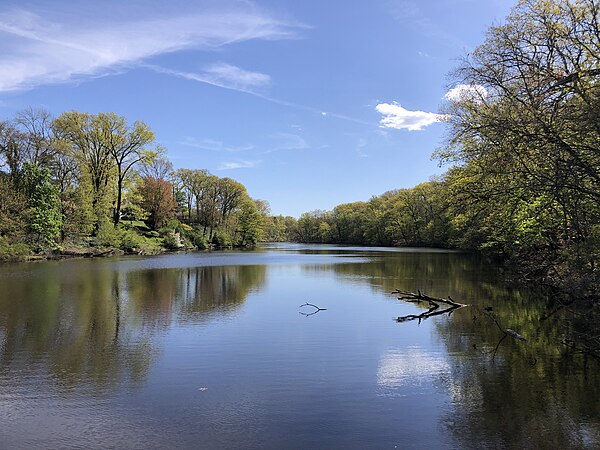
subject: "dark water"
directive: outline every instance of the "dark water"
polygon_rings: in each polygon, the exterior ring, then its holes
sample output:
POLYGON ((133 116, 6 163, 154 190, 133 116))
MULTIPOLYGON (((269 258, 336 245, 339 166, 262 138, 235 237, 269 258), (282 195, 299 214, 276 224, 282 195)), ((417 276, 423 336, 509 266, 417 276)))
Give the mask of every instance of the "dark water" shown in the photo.
POLYGON ((465 254, 428 251, 281 245, 255 251, 170 255, 157 257, 59 261, 0 266, 0 448, 52 448, 413 449, 563 449, 600 448, 600 373, 598 363, 561 345, 561 322, 552 318, 540 321, 554 306, 549 298, 503 284, 499 270, 465 254), (424 311, 424 307, 397 301, 390 293, 395 288, 451 297, 469 305, 451 315, 397 324, 392 318, 424 311), (528 337, 527 343, 505 338, 483 308, 492 306, 497 322, 528 337), (307 301, 327 309, 307 317, 298 313, 313 311, 299 306, 307 301))

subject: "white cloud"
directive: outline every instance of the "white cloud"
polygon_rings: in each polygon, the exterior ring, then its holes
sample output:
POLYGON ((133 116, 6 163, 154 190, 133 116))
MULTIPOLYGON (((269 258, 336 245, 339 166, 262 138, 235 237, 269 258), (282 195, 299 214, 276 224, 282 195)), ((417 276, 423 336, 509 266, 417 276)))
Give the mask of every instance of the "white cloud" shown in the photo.
POLYGON ((444 116, 439 114, 421 111, 411 111, 404 108, 399 103, 381 103, 376 106, 376 110, 384 116, 380 121, 381 126, 385 128, 405 129, 411 131, 418 131, 434 123, 444 120, 444 116))
POLYGON ((251 161, 239 160, 237 161, 229 162, 225 162, 221 164, 218 168, 218 170, 226 170, 246 168, 252 168, 256 167, 259 163, 259 161, 251 161))
POLYGON ((447 92, 444 97, 447 100, 453 102, 464 100, 482 101, 486 99, 488 95, 488 91, 485 87, 481 85, 465 84, 459 84, 447 92))
POLYGON ((235 66, 225 63, 217 63, 208 67, 205 72, 205 74, 224 84, 234 85, 238 85, 244 88, 263 86, 270 83, 270 76, 262 73, 247 71, 235 66))
POLYGON ((270 83, 270 79, 269 75, 257 72, 251 72, 229 64, 223 63, 217 63, 206 68, 205 71, 198 73, 187 72, 174 70, 154 65, 146 65, 144 66, 157 72, 207 84, 228 89, 235 90, 252 94, 256 94, 255 89, 270 83))
MULTIPOLYGON (((109 19, 84 16, 76 21, 63 16, 52 21, 25 10, 0 10, 0 92, 32 88, 38 85, 71 81, 82 77, 103 75, 135 66, 155 56, 185 50, 214 50, 233 43, 259 39, 280 39, 293 37, 299 25, 284 22, 258 10, 249 4, 244 8, 244 2, 235 2, 235 8, 220 11, 182 12, 175 16, 115 18, 109 19)), ((227 86, 255 87, 269 82, 268 76, 243 70, 226 64, 219 64, 207 68, 206 75, 227 86)))

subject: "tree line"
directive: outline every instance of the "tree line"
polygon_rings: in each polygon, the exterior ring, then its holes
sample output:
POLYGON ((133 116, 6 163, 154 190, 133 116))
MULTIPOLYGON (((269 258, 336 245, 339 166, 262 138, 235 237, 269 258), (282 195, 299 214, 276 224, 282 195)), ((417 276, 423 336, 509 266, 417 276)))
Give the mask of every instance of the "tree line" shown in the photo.
POLYGON ((161 245, 203 248, 209 245, 252 245, 260 240, 379 245, 432 246, 476 250, 501 259, 520 269, 524 277, 569 287, 576 292, 598 291, 600 250, 600 9, 596 0, 520 0, 504 24, 489 28, 484 42, 461 61, 452 76, 453 88, 442 111, 449 130, 446 144, 434 153, 440 162, 452 164, 443 176, 409 189, 393 190, 366 201, 339 205, 332 210, 303 213, 300 218, 270 216, 267 202, 251 199, 243 185, 231 179, 217 177, 204 170, 174 169, 160 146, 148 147, 155 142, 153 133, 144 122, 127 123, 126 118, 110 113, 65 112, 54 120, 47 112, 29 109, 0 124, 0 153, 3 170, 0 174, 0 253, 9 254, 41 250, 79 239, 98 244, 114 244, 130 250, 153 244, 131 233, 132 219, 144 220, 148 228, 143 238, 162 238, 161 245))
POLYGON ((112 113, 91 114, 71 111, 54 118, 46 111, 29 108, 16 114, 14 118, 0 122, 0 190, 0 255, 9 258, 76 245, 120 247, 128 251, 156 252, 163 246, 170 248, 205 248, 211 246, 254 245, 260 239, 269 206, 265 201, 251 199, 243 185, 229 178, 219 178, 205 170, 175 169, 166 157, 166 150, 158 144, 152 148, 155 136, 148 125, 140 121, 129 123, 126 118, 112 113))
POLYGON ((306 242, 327 242, 384 245, 422 245, 475 249, 500 258, 520 269, 524 277, 567 287, 577 292, 598 292, 600 249, 600 15, 597 0, 521 0, 508 17, 505 24, 491 27, 483 44, 462 60, 451 78, 455 87, 442 112, 450 130, 446 145, 434 153, 441 163, 452 162, 452 166, 440 179, 421 184, 413 188, 388 192, 369 201, 336 206, 332 211, 305 213, 289 231, 296 239, 306 242))

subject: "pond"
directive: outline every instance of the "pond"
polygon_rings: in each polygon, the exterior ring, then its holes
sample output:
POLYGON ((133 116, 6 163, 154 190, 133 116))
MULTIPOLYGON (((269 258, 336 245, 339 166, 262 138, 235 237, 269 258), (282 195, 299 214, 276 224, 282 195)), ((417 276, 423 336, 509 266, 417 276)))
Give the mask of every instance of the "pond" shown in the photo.
POLYGON ((552 318, 542 320, 554 306, 548 297, 505 283, 500 269, 471 255, 447 251, 274 244, 256 250, 41 262, 0 266, 0 448, 53 448, 412 449, 600 448, 600 372, 598 362, 561 345, 561 322, 552 318), (425 311, 427 306, 400 301, 391 293, 395 288, 442 297, 449 296, 470 306, 422 321, 395 322, 396 317, 425 311), (503 337, 498 324, 526 336, 527 342, 503 337), (324 309, 303 306, 307 302, 324 309))

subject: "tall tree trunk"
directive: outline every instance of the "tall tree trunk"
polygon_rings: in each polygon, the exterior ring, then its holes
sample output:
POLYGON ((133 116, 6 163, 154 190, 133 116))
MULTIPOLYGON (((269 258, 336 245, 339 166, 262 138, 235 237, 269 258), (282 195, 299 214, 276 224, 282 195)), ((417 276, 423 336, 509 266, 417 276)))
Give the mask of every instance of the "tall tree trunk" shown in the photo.
POLYGON ((119 177, 118 182, 118 188, 117 197, 116 208, 115 206, 113 221, 116 226, 120 221, 121 206, 122 200, 122 187, 123 181, 121 177, 119 177))

